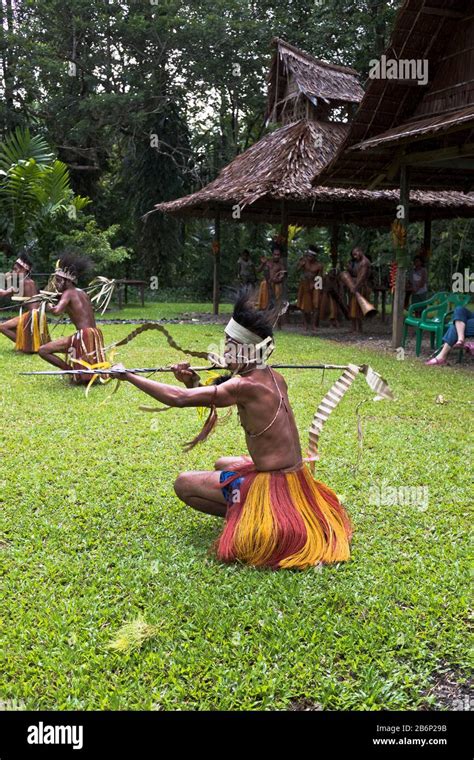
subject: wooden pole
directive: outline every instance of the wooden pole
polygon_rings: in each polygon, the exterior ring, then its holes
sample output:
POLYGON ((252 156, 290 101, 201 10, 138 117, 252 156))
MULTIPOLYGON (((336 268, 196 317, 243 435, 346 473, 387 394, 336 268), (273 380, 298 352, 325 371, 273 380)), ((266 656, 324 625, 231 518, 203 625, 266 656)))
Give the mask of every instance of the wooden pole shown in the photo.
POLYGON ((218 316, 219 312, 220 281, 220 211, 216 212, 214 227, 215 233, 213 247, 214 262, 213 263, 213 313, 218 316))
POLYGON ((400 206, 402 213, 398 220, 404 229, 405 233, 404 243, 398 248, 397 255, 397 272, 395 290, 393 297, 392 332, 392 347, 397 348, 401 346, 402 340, 404 316, 404 307, 406 276, 408 260, 408 236, 409 214, 409 170, 406 165, 402 165, 400 177, 400 206))

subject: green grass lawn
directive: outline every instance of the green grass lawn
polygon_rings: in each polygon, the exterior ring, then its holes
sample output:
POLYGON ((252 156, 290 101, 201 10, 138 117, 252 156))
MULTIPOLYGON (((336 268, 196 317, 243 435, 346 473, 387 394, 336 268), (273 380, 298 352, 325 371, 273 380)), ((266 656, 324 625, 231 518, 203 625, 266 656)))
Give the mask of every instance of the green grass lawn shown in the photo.
MULTIPOLYGON (((18 376, 20 371, 45 368, 40 358, 16 354, 4 338, 0 339, 1 404, 3 415, 0 478, 2 540, 0 547, 4 592, 0 610, 2 671, 0 701, 15 700, 25 709, 213 709, 284 709, 305 699, 325 709, 415 709, 437 703, 432 688, 448 670, 462 685, 467 673, 466 619, 468 576, 466 553, 472 468, 467 452, 473 409, 467 404, 473 377, 467 370, 426 368, 420 361, 399 362, 393 358, 301 335, 278 333, 275 362, 369 362, 388 379, 398 398, 395 402, 366 402, 361 408, 364 448, 359 460, 355 405, 372 397, 363 379, 358 379, 330 419, 322 436, 318 477, 334 488, 347 505, 356 528, 351 562, 302 572, 273 572, 218 564, 210 551, 222 523, 184 506, 176 498, 171 484, 181 469, 211 469, 217 456, 243 453, 244 439, 235 415, 204 444, 186 456, 180 447, 200 428, 196 410, 176 410, 152 416, 137 409, 147 398, 124 383, 112 397, 113 384, 93 388, 88 396, 61 379, 18 376), (371 504, 370 491, 384 482, 388 486, 427 486, 428 506, 371 504), (121 654, 108 648, 123 624, 141 618, 157 629, 139 650, 121 654), (449 403, 434 402, 439 393, 449 403)), ((290 392, 304 444, 314 409, 336 374, 286 371, 290 392)), ((117 359, 132 366, 162 365, 176 357, 159 334, 146 333, 122 349, 117 359)), ((220 338, 219 326, 173 325, 172 333, 184 346, 205 348, 220 338)), ((106 343, 125 335, 129 326, 104 326, 106 343)))
MULTIPOLYGON (((203 314, 212 314, 213 310, 213 306, 211 302, 181 302, 177 303, 163 302, 156 302, 146 301, 144 308, 140 304, 134 303, 125 305, 120 311, 114 302, 104 315, 98 315, 98 319, 173 319, 181 317, 184 314, 196 313, 203 314)), ((231 304, 224 303, 219 306, 220 313, 225 314, 230 314, 233 308, 231 304)))

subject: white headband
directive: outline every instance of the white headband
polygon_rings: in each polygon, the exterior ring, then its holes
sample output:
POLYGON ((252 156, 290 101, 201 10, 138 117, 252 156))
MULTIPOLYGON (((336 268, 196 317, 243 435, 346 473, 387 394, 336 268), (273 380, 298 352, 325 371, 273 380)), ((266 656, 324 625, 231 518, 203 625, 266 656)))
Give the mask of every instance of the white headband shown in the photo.
POLYGON ((241 325, 232 318, 231 318, 225 329, 225 333, 240 343, 258 345, 263 341, 262 337, 257 335, 241 325))
POLYGON ((55 275, 69 280, 73 282, 77 282, 77 277, 76 277, 69 273, 61 269, 56 269, 55 271, 55 275))
POLYGON ((28 264, 19 258, 18 258, 15 263, 19 265, 27 271, 29 272, 31 268, 28 264))

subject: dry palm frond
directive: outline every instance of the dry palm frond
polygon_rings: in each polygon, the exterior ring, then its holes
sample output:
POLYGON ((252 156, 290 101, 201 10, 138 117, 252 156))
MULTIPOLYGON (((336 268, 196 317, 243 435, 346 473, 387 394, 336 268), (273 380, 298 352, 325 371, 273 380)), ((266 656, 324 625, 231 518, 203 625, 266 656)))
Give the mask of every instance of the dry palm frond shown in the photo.
POLYGON ((98 276, 91 281, 86 289, 87 292, 94 306, 94 308, 104 314, 109 305, 115 289, 116 283, 115 279, 108 279, 102 276, 98 276))

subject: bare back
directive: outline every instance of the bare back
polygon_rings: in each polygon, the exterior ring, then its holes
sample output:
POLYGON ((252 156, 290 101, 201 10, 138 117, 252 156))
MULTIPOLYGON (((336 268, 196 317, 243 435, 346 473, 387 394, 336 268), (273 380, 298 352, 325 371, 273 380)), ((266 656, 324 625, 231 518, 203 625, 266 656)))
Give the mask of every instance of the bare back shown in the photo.
POLYGON ((58 313, 64 312, 67 313, 77 330, 92 327, 96 327, 95 317, 91 301, 88 295, 77 287, 69 288, 62 294, 58 307, 58 313))
MULTIPOLYGON (((22 292, 24 296, 30 298, 38 294, 38 289, 35 282, 29 277, 23 279, 22 286, 22 292)), ((27 310, 32 311, 38 308, 39 302, 25 303, 22 310, 27 310)))

